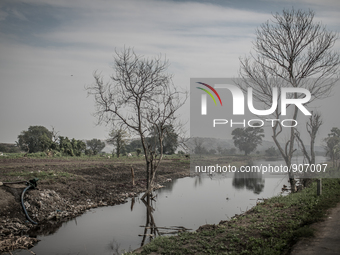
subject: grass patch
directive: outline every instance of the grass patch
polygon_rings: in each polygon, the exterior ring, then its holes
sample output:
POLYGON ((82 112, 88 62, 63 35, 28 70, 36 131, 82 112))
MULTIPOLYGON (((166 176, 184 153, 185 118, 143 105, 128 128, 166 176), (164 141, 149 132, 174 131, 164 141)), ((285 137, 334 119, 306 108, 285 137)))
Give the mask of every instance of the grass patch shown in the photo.
POLYGON ((314 236, 314 231, 310 224, 322 220, 325 216, 327 210, 340 202, 340 179, 323 179, 322 196, 316 196, 316 182, 312 182, 311 186, 300 192, 284 196, 273 197, 260 203, 244 214, 233 218, 232 220, 224 222, 218 225, 209 225, 205 226, 193 233, 182 233, 177 236, 167 237, 159 237, 143 247, 141 254, 252 254, 258 255, 268 254, 268 255, 289 253, 291 246, 297 242, 301 237, 310 237, 314 236))
MULTIPOLYGON (((87 155, 83 154, 80 156, 76 156, 64 155, 59 152, 55 152, 52 157, 46 154, 48 153, 42 152, 38 152, 36 153, 5 153, 0 159, 6 159, 29 158, 47 158, 52 159, 57 158, 55 159, 72 160, 77 160, 81 161, 88 160, 105 160, 105 159, 109 161, 135 161, 144 160, 144 156, 140 155, 141 156, 138 156, 133 153, 132 152, 132 156, 125 155, 121 155, 118 159, 115 154, 114 156, 110 153, 102 153, 95 155, 87 155)), ((177 160, 188 159, 184 156, 186 155, 173 154, 171 155, 163 155, 163 159, 166 160, 177 160)))
POLYGON ((43 180, 59 178, 64 177, 64 178, 68 178, 73 177, 73 174, 67 172, 57 171, 22 171, 20 172, 12 172, 3 174, 3 175, 8 176, 12 176, 21 177, 25 179, 39 178, 39 180, 43 180))

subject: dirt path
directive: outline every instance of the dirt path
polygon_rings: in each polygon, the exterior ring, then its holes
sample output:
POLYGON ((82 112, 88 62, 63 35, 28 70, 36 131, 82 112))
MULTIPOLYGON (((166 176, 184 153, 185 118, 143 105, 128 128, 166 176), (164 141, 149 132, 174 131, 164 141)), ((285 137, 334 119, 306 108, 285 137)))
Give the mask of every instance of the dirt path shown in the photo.
POLYGON ((321 254, 332 255, 340 255, 340 204, 338 204, 337 207, 331 209, 328 216, 324 221, 314 224, 313 227, 315 230, 315 237, 311 238, 307 238, 302 240, 295 245, 292 250, 291 255, 317 255, 321 254))

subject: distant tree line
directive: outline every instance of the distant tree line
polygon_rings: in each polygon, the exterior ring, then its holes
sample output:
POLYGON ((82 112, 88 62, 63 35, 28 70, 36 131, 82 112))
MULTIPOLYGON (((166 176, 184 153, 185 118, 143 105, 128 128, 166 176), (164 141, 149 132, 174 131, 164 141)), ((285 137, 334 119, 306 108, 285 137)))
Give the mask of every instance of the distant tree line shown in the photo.
MULTIPOLYGON (((114 145, 115 148, 112 154, 118 157, 121 155, 125 155, 128 153, 136 153, 138 157, 143 150, 142 143, 140 139, 129 139, 129 134, 125 130, 121 129, 112 130, 109 135, 109 139, 107 139, 107 143, 114 145)), ((163 154, 169 155, 174 154, 178 147, 179 142, 178 141, 178 135, 175 131, 173 126, 171 124, 165 126, 164 137, 162 142, 163 146, 163 154)), ((160 154, 161 149, 160 144, 158 140, 159 135, 157 130, 155 128, 151 130, 150 135, 145 138, 146 142, 150 145, 150 149, 156 152, 156 154, 160 154)))
MULTIPOLYGON (((18 141, 11 148, 4 146, 0 146, 0 152, 18 152, 23 151, 29 153, 45 152, 46 154, 60 153, 67 156, 80 156, 83 154, 91 156, 99 154, 105 147, 106 143, 99 139, 85 140, 87 141, 73 139, 63 136, 59 136, 57 132, 52 127, 52 132, 43 126, 31 126, 26 130, 22 131, 18 137, 18 141)), ((134 152, 139 156, 142 151, 142 144, 140 139, 128 139, 129 137, 128 133, 124 130, 118 129, 110 132, 109 137, 106 142, 115 146, 114 150, 112 154, 118 156, 134 152)), ((178 134, 176 134, 172 125, 168 125, 165 129, 165 133, 163 143, 163 154, 174 154, 178 146, 178 134)), ((157 137, 156 130, 153 130, 147 138, 146 138, 152 149, 159 153, 160 153, 160 147, 156 137, 157 137)))
POLYGON ((3 153, 19 153, 20 151, 20 150, 15 144, 1 143, 0 144, 0 152, 3 153))
POLYGON ((218 145, 216 149, 214 148, 210 148, 214 146, 209 140, 208 142, 205 140, 207 139, 195 137, 197 138, 193 138, 191 148, 192 153, 199 155, 213 155, 217 154, 222 155, 232 155, 236 154, 237 150, 236 148, 225 148, 224 146, 218 145))
POLYGON ((93 139, 85 142, 81 140, 73 139, 75 138, 70 139, 67 137, 62 136, 58 136, 58 132, 55 131, 53 127, 52 132, 43 126, 31 126, 26 130, 22 131, 18 136, 18 140, 16 143, 19 149, 28 153, 46 152, 47 154, 57 152, 61 153, 62 155, 73 156, 80 156, 83 154, 91 155, 95 155, 101 151, 105 147, 105 143, 97 139, 93 139))
POLYGON ((239 151, 243 151, 246 156, 256 150, 257 146, 262 144, 262 139, 264 136, 264 130, 259 125, 259 123, 254 123, 253 127, 241 128, 237 128, 233 130, 231 134, 234 144, 236 148, 222 148, 219 144, 216 149, 212 148, 208 149, 203 145, 204 138, 193 138, 193 147, 192 149, 193 153, 200 155, 212 155, 216 154, 225 155, 233 155, 237 152, 236 147, 239 151))

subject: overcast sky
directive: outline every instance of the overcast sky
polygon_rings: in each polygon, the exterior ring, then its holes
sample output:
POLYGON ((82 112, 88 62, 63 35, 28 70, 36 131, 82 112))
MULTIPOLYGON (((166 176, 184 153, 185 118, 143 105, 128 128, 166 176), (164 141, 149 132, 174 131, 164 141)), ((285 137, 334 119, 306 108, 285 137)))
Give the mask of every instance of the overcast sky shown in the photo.
MULTIPOLYGON (((133 47, 136 53, 146 56, 165 55, 171 64, 169 71, 174 74, 174 83, 179 86, 189 88, 190 78, 201 77, 238 77, 239 58, 251 52, 255 29, 262 23, 271 18, 271 14, 291 7, 314 10, 316 14, 315 20, 327 25, 328 29, 338 32, 340 28, 340 0, 311 0, 285 1, 255 0, 203 1, 109 0, 26 0, 0 0, 0 143, 14 143, 21 131, 32 125, 41 125, 51 129, 52 125, 61 135, 78 139, 107 138, 109 127, 95 125, 96 120, 92 115, 94 108, 93 98, 87 96, 84 86, 94 83, 93 74, 95 70, 101 71, 103 75, 110 75, 114 52, 125 47, 133 47)), ((320 107, 325 111, 339 107, 340 88, 335 88, 333 98, 320 103, 320 107)), ((336 117, 327 114, 321 136, 326 135, 332 126, 340 126, 339 113, 336 117)), ((188 118, 189 102, 182 110, 183 118, 188 118)), ((335 49, 340 50, 340 43, 336 42, 335 49)))

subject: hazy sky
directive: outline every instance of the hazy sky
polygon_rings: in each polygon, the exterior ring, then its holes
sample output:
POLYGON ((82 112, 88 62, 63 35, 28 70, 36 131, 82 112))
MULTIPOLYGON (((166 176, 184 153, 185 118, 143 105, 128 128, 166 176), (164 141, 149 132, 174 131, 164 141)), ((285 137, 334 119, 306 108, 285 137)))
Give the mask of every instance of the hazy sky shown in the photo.
MULTIPOLYGON (((107 138, 109 127, 95 125, 93 98, 89 97, 83 87, 94 83, 93 73, 96 69, 106 76, 110 75, 114 51, 127 47, 134 47, 135 52, 145 56, 166 55, 171 64, 169 71, 175 75, 174 80, 176 85, 189 88, 190 78, 201 77, 237 77, 239 66, 239 57, 251 52, 255 29, 262 23, 271 18, 271 13, 281 12, 283 8, 310 8, 316 12, 316 21, 321 21, 331 30, 339 32, 340 28, 340 0, 324 0, 272 1, 268 0, 228 1, 179 1, 133 0, 116 1, 112 0, 27 0, 0 0, 0 142, 14 143, 21 131, 32 125, 42 125, 50 129, 53 125, 60 135, 78 139, 107 138)), ((336 88, 333 98, 321 103, 320 107, 325 111, 339 107, 340 88, 336 88)), ((336 110, 333 115, 328 115, 322 133, 323 137, 333 125, 340 127, 339 114, 336 110)), ((182 110, 183 117, 188 118, 189 102, 182 110)), ((340 42, 336 42, 335 49, 340 49, 340 42)))

